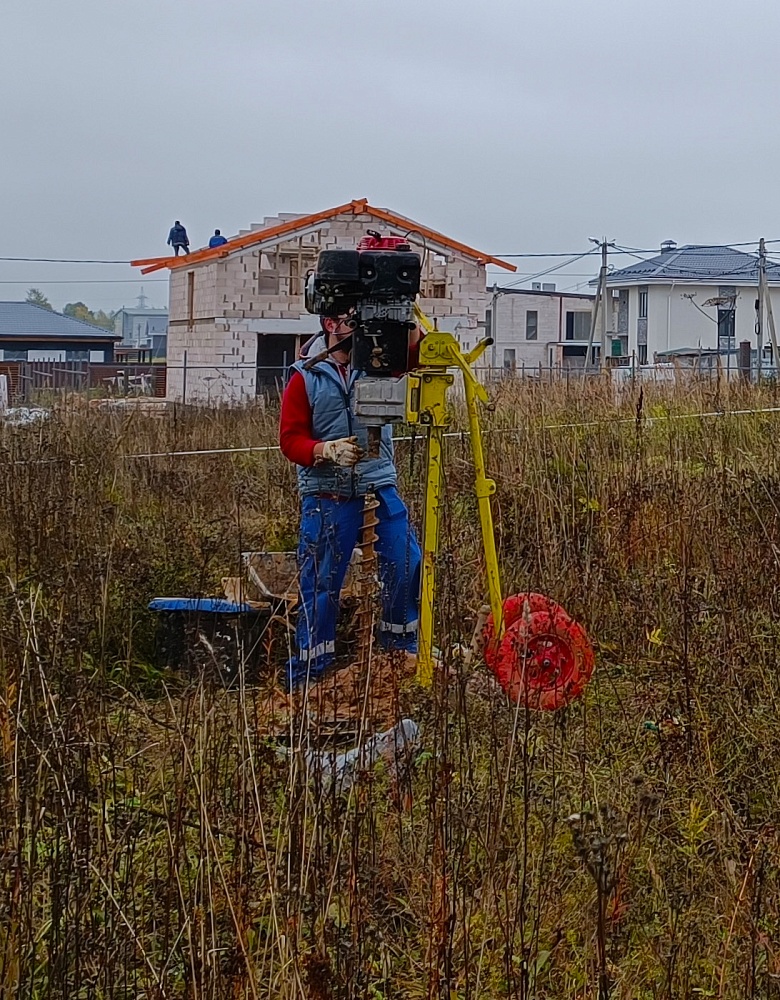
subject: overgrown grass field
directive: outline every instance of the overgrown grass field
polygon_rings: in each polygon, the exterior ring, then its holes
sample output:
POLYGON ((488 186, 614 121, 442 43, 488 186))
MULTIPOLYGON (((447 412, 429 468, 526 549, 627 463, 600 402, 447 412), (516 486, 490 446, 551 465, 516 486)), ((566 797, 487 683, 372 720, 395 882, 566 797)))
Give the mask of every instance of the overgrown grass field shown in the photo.
MULTIPOLYGON (((145 608, 155 596, 219 594, 221 577, 237 575, 241 551, 294 549, 298 530, 294 471, 275 450, 188 456, 168 453, 275 445, 275 407, 231 411, 177 410, 164 416, 112 415, 64 403, 44 425, 0 431, 0 734, 2 740, 0 834, 0 996, 33 1000, 444 998, 763 998, 780 997, 780 667, 780 415, 775 387, 695 385, 637 389, 508 383, 493 389, 494 408, 485 414, 487 465, 498 484, 494 508, 505 591, 539 590, 558 600, 587 628, 597 650, 597 669, 583 699, 554 715, 537 715, 506 701, 480 664, 465 666, 454 648, 467 643, 485 590, 468 440, 448 438, 437 638, 445 664, 431 692, 399 680, 397 709, 420 723, 423 742, 407 794, 399 797, 381 768, 364 775, 347 797, 309 781, 299 755, 280 756, 264 722, 274 689, 272 666, 259 684, 225 690, 207 678, 166 671, 155 651, 155 618, 145 608)), ((424 448, 420 436, 396 447, 403 491, 419 525, 424 448)), ((299 703, 288 727, 293 746, 318 738, 308 705, 299 703)))

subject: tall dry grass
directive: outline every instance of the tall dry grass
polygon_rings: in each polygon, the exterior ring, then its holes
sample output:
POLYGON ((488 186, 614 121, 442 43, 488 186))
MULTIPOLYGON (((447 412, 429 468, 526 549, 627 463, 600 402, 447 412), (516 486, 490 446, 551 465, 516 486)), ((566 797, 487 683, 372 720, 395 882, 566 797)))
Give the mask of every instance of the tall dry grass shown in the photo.
MULTIPOLYGON (((729 411, 778 406, 775 389, 706 385, 614 395, 607 386, 505 384, 495 389, 495 409, 486 416, 488 466, 497 481, 496 526, 506 590, 537 589, 552 595, 585 624, 598 647, 598 669, 583 701, 554 716, 536 716, 503 701, 481 668, 468 670, 449 650, 466 640, 484 592, 467 441, 448 438, 438 634, 454 679, 441 674, 432 693, 401 684, 398 710, 419 720, 424 740, 405 810, 382 769, 364 777, 346 799, 308 780, 299 754, 281 759, 266 726, 273 680, 225 692, 205 679, 168 675, 154 660, 154 621, 144 608, 153 595, 218 593, 220 577, 235 572, 242 549, 291 548, 297 533, 293 472, 276 452, 140 459, 136 454, 273 444, 276 415, 267 410, 177 412, 165 418, 111 416, 64 405, 45 426, 3 433, 0 472, 0 559, 4 580, 0 621, 0 729, 2 740, 0 994, 17 998, 581 998, 780 997, 780 874, 777 687, 780 530, 779 413, 728 415, 729 411), (685 413, 722 411, 721 417, 685 417, 685 413)), ((423 450, 420 438, 397 448, 404 491, 418 517, 423 450)), ((307 744, 318 736, 304 709, 288 723, 289 742, 307 744)))

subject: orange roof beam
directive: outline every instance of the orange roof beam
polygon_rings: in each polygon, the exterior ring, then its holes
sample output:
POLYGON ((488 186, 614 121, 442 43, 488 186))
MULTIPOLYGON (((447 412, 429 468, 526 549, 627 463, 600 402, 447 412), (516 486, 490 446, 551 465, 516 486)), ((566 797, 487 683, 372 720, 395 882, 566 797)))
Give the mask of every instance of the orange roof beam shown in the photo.
POLYGON ((369 205, 366 199, 357 199, 350 202, 325 211, 300 217, 278 225, 258 230, 236 237, 219 247, 202 249, 182 257, 171 256, 133 260, 131 264, 142 268, 142 273, 147 274, 167 267, 171 269, 191 266, 205 261, 222 258, 239 249, 252 246, 329 220, 341 214, 369 214, 408 233, 418 232, 426 239, 474 259, 479 263, 492 264, 513 272, 517 267, 498 258, 487 255, 435 231, 387 211, 369 205))
POLYGON ((230 239, 227 244, 214 248, 206 248, 192 253, 184 257, 171 256, 145 260, 131 261, 132 266, 152 265, 143 268, 142 273, 148 273, 166 267, 172 268, 191 265, 195 263, 226 256, 232 252, 285 234, 294 232, 306 225, 310 226, 321 221, 327 221, 336 216, 353 210, 353 202, 332 209, 295 219, 269 228, 258 230, 230 239))
POLYGON ((382 220, 399 228, 407 227, 406 232, 410 234, 419 233, 426 239, 459 252, 466 256, 474 258, 479 262, 494 264, 510 271, 516 271, 516 266, 500 259, 483 253, 428 228, 406 220, 382 209, 370 207, 371 214, 382 220))

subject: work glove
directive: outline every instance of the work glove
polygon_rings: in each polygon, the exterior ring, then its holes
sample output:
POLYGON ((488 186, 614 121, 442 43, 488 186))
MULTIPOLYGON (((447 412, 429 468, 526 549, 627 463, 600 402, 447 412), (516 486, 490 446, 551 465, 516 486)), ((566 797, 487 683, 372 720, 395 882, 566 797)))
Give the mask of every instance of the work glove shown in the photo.
POLYGON ((352 467, 363 457, 364 452, 358 444, 355 436, 323 442, 322 461, 330 461, 342 467, 352 467))

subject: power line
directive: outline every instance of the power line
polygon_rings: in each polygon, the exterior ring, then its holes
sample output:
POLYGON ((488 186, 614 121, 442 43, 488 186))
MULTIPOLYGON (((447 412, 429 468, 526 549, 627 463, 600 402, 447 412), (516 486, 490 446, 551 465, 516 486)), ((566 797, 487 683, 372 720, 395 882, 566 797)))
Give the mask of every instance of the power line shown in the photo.
MULTIPOLYGON (((0 261, 9 262, 71 263, 76 264, 89 264, 130 265, 131 261, 125 260, 81 259, 16 257, 6 256, 0 256, 0 261)), ((490 256, 509 258, 552 258, 573 256, 576 251, 565 252, 545 253, 540 252, 504 254, 491 254, 490 256)), ((659 253, 657 250, 639 251, 649 253, 659 253)), ((622 253, 622 251, 610 251, 614 253, 622 253)), ((770 240, 765 242, 780 242, 770 240)), ((179 260, 185 260, 182 256, 179 260)))
MULTIPOLYGON (((506 258, 546 258, 569 257, 576 253, 575 250, 567 253, 562 252, 546 253, 529 253, 491 254, 491 256, 506 258)), ((614 255, 623 255, 629 252, 626 250, 612 250, 608 252, 614 255)), ((657 248, 653 250, 641 251, 640 252, 659 254, 661 249, 657 248)))
MULTIPOLYGON (((7 256, 0 256, 0 261, 11 262, 60 263, 86 264, 131 265, 129 260, 73 258, 42 258, 7 256)), ((551 252, 495 253, 490 256, 515 259, 520 258, 551 258, 576 256, 577 251, 562 252, 551 252)), ((612 255, 637 254, 660 254, 660 248, 639 248, 619 246, 607 252, 612 255)), ((725 249, 746 246, 757 246, 758 240, 717 244, 695 244, 699 249, 725 249)), ((780 239, 765 240, 765 244, 780 243, 780 239)))
MULTIPOLYGON (((588 272, 568 272, 562 277, 593 277, 594 271, 590 271, 588 272)), ((535 277, 540 276, 534 272, 513 272, 519 278, 535 277)), ((568 265, 564 263, 558 266, 562 268, 568 265)))
MULTIPOLYGON (((701 249, 726 249, 744 246, 756 246, 759 240, 750 240, 752 241, 726 243, 722 244, 691 244, 691 246, 701 249)), ((617 245, 623 252, 646 253, 650 253, 659 254, 659 248, 646 250, 632 247, 627 247, 619 244, 617 245)), ((765 240, 764 243, 775 243, 780 242, 780 239, 765 240)), ((678 246, 673 249, 681 249, 678 246)))
POLYGON ((0 280, 0 285, 28 285, 33 283, 37 286, 60 285, 107 284, 134 283, 144 285, 157 282, 167 282, 168 279, 80 279, 76 278, 67 280, 42 280, 35 278, 17 280, 0 280))
MULTIPOLYGON (((661 278, 668 277, 690 277, 690 268, 670 262, 669 264, 658 264, 657 269, 658 273, 653 272, 644 275, 648 280, 655 277, 661 278)), ((707 276, 707 281, 710 277, 713 281, 741 273, 746 273, 746 276, 751 277, 754 270, 757 278, 760 261, 756 258, 727 271, 719 271, 717 276, 707 276)), ((625 251, 631 256, 642 262, 646 262, 637 253, 625 251)), ((701 249, 713 249, 709 247, 701 247, 701 249)), ((634 274, 638 278, 642 276, 638 274, 634 274)), ((771 259, 767 258, 770 262, 775 263, 771 259)))
POLYGON ((594 253, 595 249, 590 249, 568 260, 537 273, 529 276, 524 276, 516 281, 503 285, 504 288, 510 288, 529 280, 533 278, 541 277, 561 269, 574 262, 594 253))
MULTIPOLYGON (((0 261, 14 262, 59 263, 87 264, 132 265, 130 260, 66 258, 43 258, 4 256, 0 256, 0 261)), ((568 257, 577 256, 577 250, 567 252, 549 252, 497 253, 490 256, 506 258, 545 258, 568 257)), ((634 254, 653 254, 657 255, 661 252, 659 247, 646 249, 629 247, 618 247, 607 252, 613 255, 634 254)), ((725 249, 746 246, 757 246, 758 240, 718 244, 694 244, 700 249, 725 249)), ((780 243, 780 239, 765 240, 766 244, 780 243)))
POLYGON ((7 256, 0 256, 0 261, 15 262, 33 262, 56 263, 95 264, 130 265, 130 260, 79 259, 50 258, 15 257, 7 256))
MULTIPOLYGON (((550 258, 571 256, 575 251, 567 253, 562 252, 540 253, 495 253, 490 256, 506 258, 550 258)), ((617 245, 616 249, 608 250, 609 255, 623 255, 644 254, 661 255, 660 247, 645 249, 617 245)), ((757 246, 759 240, 724 244, 691 244, 699 249, 728 249, 745 246, 757 246)), ((780 239, 774 240, 765 240, 765 244, 774 243, 780 243, 780 239)))

